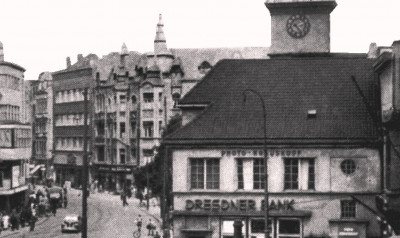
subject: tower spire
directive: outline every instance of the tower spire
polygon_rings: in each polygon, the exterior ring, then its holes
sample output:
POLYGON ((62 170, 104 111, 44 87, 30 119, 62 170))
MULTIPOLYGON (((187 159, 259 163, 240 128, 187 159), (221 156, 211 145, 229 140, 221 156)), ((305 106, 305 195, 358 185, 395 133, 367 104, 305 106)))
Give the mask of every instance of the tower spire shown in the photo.
POLYGON ((154 42, 154 52, 156 55, 162 52, 164 52, 168 51, 166 43, 166 38, 163 30, 164 24, 162 20, 162 14, 159 14, 159 21, 157 25, 156 32, 156 34, 154 42))

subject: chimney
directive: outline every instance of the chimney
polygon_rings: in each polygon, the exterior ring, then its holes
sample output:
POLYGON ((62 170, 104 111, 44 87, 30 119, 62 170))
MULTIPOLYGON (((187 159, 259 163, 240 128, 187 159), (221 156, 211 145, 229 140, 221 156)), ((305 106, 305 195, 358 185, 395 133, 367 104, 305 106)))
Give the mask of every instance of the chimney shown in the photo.
POLYGON ((368 55, 367 58, 372 59, 377 58, 378 56, 378 48, 376 43, 374 42, 372 42, 369 47, 368 55))
POLYGON ((79 62, 83 61, 83 55, 82 54, 78 54, 77 57, 77 61, 79 62))
POLYGON ((66 65, 67 69, 71 67, 71 62, 70 57, 66 57, 66 65))
POLYGON ((3 62, 4 61, 4 57, 3 46, 2 42, 0 42, 0 62, 3 62))

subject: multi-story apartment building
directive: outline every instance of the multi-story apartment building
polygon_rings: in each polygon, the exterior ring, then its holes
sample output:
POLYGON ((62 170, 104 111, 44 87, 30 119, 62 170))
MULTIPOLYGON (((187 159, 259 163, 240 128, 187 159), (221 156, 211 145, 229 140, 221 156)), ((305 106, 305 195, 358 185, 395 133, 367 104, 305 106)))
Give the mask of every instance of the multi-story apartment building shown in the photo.
POLYGON ((34 167, 31 172, 34 176, 36 182, 43 181, 44 183, 45 178, 55 180, 53 162, 52 160, 53 156, 53 99, 52 76, 50 72, 44 72, 39 75, 39 79, 35 83, 35 90, 33 90, 32 110, 33 112, 33 139, 32 158, 31 163, 34 167))
POLYGON ((31 156, 31 126, 25 123, 25 104, 24 81, 24 75, 25 69, 18 65, 4 60, 3 44, 0 41, 0 209, 9 210, 21 205, 25 200, 26 194, 28 187, 26 180, 29 174, 29 160, 31 156))
POLYGON ((89 143, 88 148, 90 148, 92 131, 90 117, 92 108, 91 103, 91 96, 95 75, 95 70, 93 70, 93 62, 97 60, 97 56, 91 55, 84 59, 82 55, 78 55, 78 62, 72 66, 68 57, 67 62, 67 68, 53 73, 52 87, 53 93, 53 136, 53 164, 56 175, 55 182, 58 184, 64 184, 65 181, 70 181, 72 186, 77 187, 81 186, 82 169, 84 140, 84 133, 85 129, 84 122, 85 107, 84 94, 85 89, 88 89, 87 99, 88 107, 88 129, 87 138, 89 143))

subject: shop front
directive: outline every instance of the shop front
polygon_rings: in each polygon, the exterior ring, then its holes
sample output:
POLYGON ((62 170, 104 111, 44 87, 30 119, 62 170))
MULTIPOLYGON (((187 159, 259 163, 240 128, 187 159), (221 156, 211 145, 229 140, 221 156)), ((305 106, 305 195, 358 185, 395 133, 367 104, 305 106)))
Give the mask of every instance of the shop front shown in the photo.
POLYGON ((65 182, 70 183, 71 187, 78 188, 82 185, 82 153, 61 153, 59 152, 55 154, 54 161, 54 170, 56 174, 55 177, 55 183, 60 186, 64 186, 65 182))
POLYGON ((125 188, 130 188, 133 182, 133 166, 123 165, 101 165, 97 164, 92 166, 92 170, 93 178, 97 180, 97 189, 100 191, 104 191, 121 192, 125 188))
MULTIPOLYGON (((174 227, 174 237, 232 238, 234 234, 234 222, 238 220, 242 222, 242 236, 246 238, 261 238, 265 237, 265 217, 263 196, 260 194, 256 195, 252 194, 250 196, 242 195, 234 196, 228 194, 220 196, 180 196, 174 201, 176 207, 173 213, 174 227)), ((300 238, 333 237, 337 238, 348 237, 366 238, 372 236, 367 236, 367 230, 370 229, 368 219, 336 219, 338 211, 340 214, 342 197, 327 195, 322 196, 298 195, 272 195, 269 201, 269 220, 268 229, 270 238, 282 238, 293 237, 300 238)), ((358 209, 362 212, 362 208, 358 209)))

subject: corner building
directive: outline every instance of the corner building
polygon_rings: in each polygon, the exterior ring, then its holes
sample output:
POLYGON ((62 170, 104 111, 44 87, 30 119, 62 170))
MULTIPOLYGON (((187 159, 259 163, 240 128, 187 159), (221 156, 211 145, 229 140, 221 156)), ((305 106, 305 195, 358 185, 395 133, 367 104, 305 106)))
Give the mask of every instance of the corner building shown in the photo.
POLYGON ((221 60, 178 104, 182 110, 183 126, 165 139, 167 148, 172 157, 172 187, 173 201, 172 220, 174 237, 233 237, 235 219, 242 221, 242 237, 264 237, 265 226, 264 219, 264 141, 267 146, 268 186, 268 208, 270 237, 278 238, 289 237, 382 237, 379 224, 376 218, 375 196, 381 192, 381 161, 379 131, 351 78, 355 79, 369 105, 375 108, 379 107, 373 67, 374 60, 368 59, 367 54, 341 54, 329 52, 329 14, 336 6, 336 1, 270 1, 265 2, 272 15, 272 34, 271 59, 249 60, 221 60), (285 45, 281 45, 276 39, 280 37, 285 38, 285 45), (264 118, 263 104, 267 110, 264 118))
POLYGON ((8 212, 24 204, 28 189, 27 178, 29 175, 29 160, 31 156, 31 148, 32 144, 31 133, 31 125, 26 123, 25 107, 24 76, 25 69, 18 65, 4 60, 3 45, 0 41, 0 210, 8 212))

